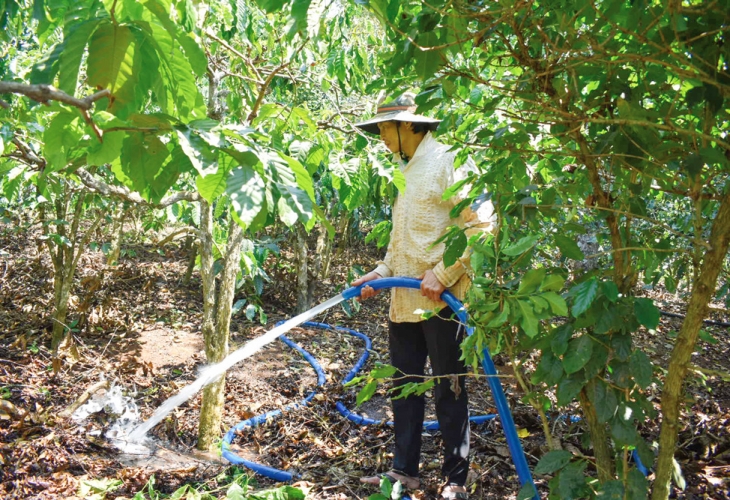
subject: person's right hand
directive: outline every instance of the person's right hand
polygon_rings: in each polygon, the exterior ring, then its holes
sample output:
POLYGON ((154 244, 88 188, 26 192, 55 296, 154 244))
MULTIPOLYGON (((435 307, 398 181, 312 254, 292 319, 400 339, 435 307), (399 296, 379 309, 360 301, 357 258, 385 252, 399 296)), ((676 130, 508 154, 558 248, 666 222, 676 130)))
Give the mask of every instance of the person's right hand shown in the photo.
MULTIPOLYGON (((382 278, 383 277, 374 271, 373 271, 359 278, 351 283, 351 286, 358 286, 366 282, 382 278)), ((375 290, 369 286, 364 286, 361 290, 361 294, 358 300, 365 300, 369 298, 373 297, 380 293, 380 290, 375 290)))

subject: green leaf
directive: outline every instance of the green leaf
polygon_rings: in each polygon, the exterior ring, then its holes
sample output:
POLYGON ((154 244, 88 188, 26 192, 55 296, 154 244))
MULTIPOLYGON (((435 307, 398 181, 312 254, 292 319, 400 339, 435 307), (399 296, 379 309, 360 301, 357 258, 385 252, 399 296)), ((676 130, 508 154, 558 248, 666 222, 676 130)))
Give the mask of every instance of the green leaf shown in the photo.
POLYGON ((505 248, 502 252, 505 255, 511 256, 515 256, 523 253, 527 251, 533 247, 539 238, 537 235, 530 235, 522 238, 515 243, 505 248))
POLYGON ((76 92, 79 68, 89 37, 99 24, 100 20, 96 19, 84 22, 76 26, 65 40, 65 46, 63 51, 59 57, 59 88, 70 95, 74 95, 76 92))
POLYGON ((597 494, 597 499, 602 500, 624 500, 624 489, 622 481, 618 480, 612 480, 603 484, 600 488, 597 494))
MULTIPOLYGON (((169 156, 169 152, 166 146, 157 136, 137 134, 130 134, 125 138, 120 158, 122 170, 131 181, 133 189, 137 191, 149 200, 157 199, 169 188, 163 165, 169 156)), ((173 170, 174 166, 170 165, 166 167, 173 170)))
MULTIPOLYGON (((625 500, 644 500, 648 497, 649 489, 649 484, 647 478, 639 471, 635 467, 629 471, 628 478, 626 496, 625 500)), ((682 485, 680 489, 684 490, 684 485, 682 485)))
POLYGON ((718 343, 718 339, 713 336, 708 332, 705 330, 700 330, 699 333, 699 338, 704 341, 714 345, 718 343))
POLYGON ((558 406, 564 406, 572 402, 577 397, 584 385, 583 380, 575 374, 572 374, 569 378, 565 378, 559 383, 557 393, 557 402, 558 406))
POLYGON ((536 497, 540 498, 534 483, 527 481, 521 488, 518 494, 517 500, 530 500, 536 497))
POLYGON ((238 167, 231 172, 228 178, 225 192, 229 196, 233 208, 243 224, 250 226, 257 214, 260 212, 264 202, 265 192, 265 186, 263 181, 259 175, 250 167, 238 167))
POLYGON ((234 482, 233 481, 226 491, 226 500, 246 500, 245 491, 238 483, 234 482))
POLYGON ((311 218, 313 213, 311 200, 306 193, 297 187, 292 185, 281 183, 274 183, 281 196, 277 204, 279 215, 282 221, 289 226, 292 226, 297 220, 303 223, 308 222, 311 218))
POLYGON ((443 258, 444 265, 447 267, 453 266, 465 252, 467 245, 467 239, 465 233, 462 231, 458 231, 454 238, 450 238, 447 243, 443 258))
POLYGON ((571 461, 572 455, 571 453, 565 450, 555 450, 547 453, 543 456, 535 467, 534 472, 536 474, 551 474, 563 468, 571 461))
POLYGON ((205 200, 211 203, 219 196, 225 192, 229 175, 229 172, 221 168, 217 172, 204 176, 206 177, 197 176, 195 181, 198 192, 205 200))
POLYGON ((307 16, 312 0, 293 0, 291 7, 291 15, 296 25, 297 30, 302 31, 307 30, 307 16))
POLYGON ((233 305, 231 309, 231 314, 232 316, 240 312, 244 305, 246 305, 246 299, 238 299, 233 305))
POLYGON ((568 464, 560 473, 558 477, 558 487, 561 498, 565 499, 582 498, 590 490, 587 484, 587 479, 584 473, 587 463, 584 461, 568 464))
POLYGON ((638 433, 633 423, 633 419, 630 413, 629 407, 620 405, 617 413, 611 422, 611 434, 616 443, 617 446, 634 446, 638 439, 638 433))
POLYGON ((59 68, 60 56, 65 49, 65 42, 60 42, 51 48, 33 68, 30 74, 30 84, 52 84, 59 68))
POLYGON ((461 190, 464 185, 474 180, 468 177, 458 181, 444 191, 442 198, 445 201, 449 199, 461 190))
POLYGON ((396 373, 397 369, 393 366, 389 365, 384 365, 371 371, 370 377, 374 379, 379 379, 392 377, 396 373))
POLYGON ((554 237, 556 245, 558 246, 562 254, 566 257, 574 260, 581 261, 585 259, 585 256, 577 244, 574 239, 557 233, 554 237))
POLYGON ((184 122, 206 118, 206 109, 202 95, 196 84, 195 72, 175 41, 164 28, 157 23, 151 21, 148 25, 149 31, 139 32, 140 52, 144 61, 145 72, 140 75, 139 81, 144 84, 139 90, 147 94, 146 86, 152 90, 163 112, 177 117, 184 122))
POLYGON ((552 332, 551 347, 554 354, 561 357, 568 349, 568 342, 571 338, 574 331, 572 323, 564 323, 558 327, 552 332))
POLYGON ((532 338, 536 336, 538 332, 538 321, 535 316, 534 311, 530 302, 522 300, 517 300, 518 305, 521 313, 521 319, 520 324, 526 335, 532 338))
POLYGON ((185 485, 174 491, 168 500, 180 500, 186 495, 191 497, 195 494, 191 492, 197 493, 189 485, 185 485))
POLYGON ((649 329, 655 329, 659 325, 660 313, 659 309, 654 304, 652 300, 647 298, 636 298, 634 304, 634 310, 637 318, 642 325, 649 329))
POLYGON ((596 411, 599 423, 606 423, 614 417, 618 407, 618 399, 616 393, 613 388, 608 385, 600 379, 593 378, 587 387, 588 396, 596 411))
POLYGON ((285 160, 295 175, 298 187, 305 191, 313 202, 315 199, 313 181, 308 171, 300 162, 293 158, 280 153, 280 157, 285 160))
POLYGON ((382 478, 381 476, 380 487, 381 493, 386 497, 390 497, 393 489, 393 485, 387 477, 383 476, 382 478))
POLYGON ((168 34, 180 44, 190 65, 196 76, 200 77, 205 75, 207 68, 207 58, 201 46, 192 35, 184 32, 171 20, 169 9, 161 0, 146 0, 143 5, 155 15, 168 34))
POLYGON ((614 303, 618 300, 619 293, 617 285, 612 281, 603 281, 601 285, 604 295, 608 298, 610 302, 614 303))
POLYGON ((112 162, 120 156, 123 143, 127 133, 120 131, 114 131, 103 134, 103 143, 94 140, 87 151, 87 165, 97 165, 97 166, 112 162))
POLYGON ((565 278, 558 274, 546 275, 540 287, 540 292, 557 292, 561 290, 565 282, 565 278))
POLYGON ((371 380, 360 390, 356 398, 356 405, 358 406, 371 398, 374 394, 377 388, 377 381, 371 380))
POLYGON ((653 468, 655 457, 654 453, 652 449, 647 443, 644 439, 639 439, 636 446, 636 450, 640 459, 643 465, 649 469, 653 468))
POLYGON ((639 350, 635 350, 631 355, 629 359, 632 374, 636 382, 642 389, 646 389, 651 383, 653 375, 653 369, 651 361, 643 351, 639 350))
POLYGON ((81 481, 79 488, 79 495, 85 497, 92 494, 106 493, 113 491, 118 488, 123 484, 123 481, 116 479, 86 479, 81 481))
POLYGON ((487 325, 488 328, 496 328, 501 326, 508 320, 510 309, 509 303, 505 301, 503 304, 503 307, 500 313, 490 321, 487 325))
POLYGON ((529 270, 522 276, 517 293, 519 295, 535 292, 542 282, 546 272, 544 268, 539 269, 533 269, 529 270))
POLYGON ((539 296, 545 299, 550 305, 552 312, 557 315, 562 316, 568 316, 568 311, 566 301, 561 296, 554 292, 546 292, 539 295, 539 296))
POLYGON ((196 134, 186 126, 176 127, 176 133, 180 147, 189 160, 194 169, 198 172, 199 175, 204 176, 210 172, 206 171, 207 166, 214 161, 214 157, 210 152, 208 145, 196 134))
POLYGON ((587 363, 591 356, 593 349, 593 340, 587 335, 581 335, 583 336, 571 340, 568 345, 568 349, 563 359, 563 366, 567 374, 571 374, 580 370, 587 363))
POLYGON ((47 172, 60 170, 66 166, 68 156, 73 148, 77 146, 83 135, 83 130, 80 123, 80 119, 77 115, 65 112, 61 112, 56 115, 46 129, 43 135, 44 141, 44 148, 43 152, 48 164, 47 172))
POLYGON ((261 8, 267 13, 272 13, 281 10, 286 3, 286 0, 256 0, 256 4, 261 8))
POLYGON ((611 336, 611 346, 614 351, 616 358, 622 361, 626 360, 631 355, 632 349, 632 340, 631 335, 627 334, 615 334, 611 336))
POLYGON ((305 496, 303 491, 293 486, 286 485, 281 487, 257 492, 246 497, 249 500, 304 500, 305 496))
POLYGON ((584 313, 592 304, 596 296, 598 287, 598 283, 595 277, 574 286, 569 293, 574 297, 572 312, 572 316, 577 317, 584 313))
MULTIPOLYGON (((443 59, 439 50, 425 50, 420 48, 416 48, 413 54, 413 58, 415 62, 416 75, 424 82, 433 76, 443 63, 443 59)), ((429 47, 434 46, 438 43, 438 36, 433 32, 426 32, 418 35, 417 40, 418 45, 426 49, 429 47)))
POLYGON ((532 378, 533 383, 543 382, 549 386, 553 386, 559 382, 564 376, 564 371, 561 360, 554 355, 549 351, 545 351, 542 355, 540 363, 532 378))
POLYGON ((140 70, 138 62, 135 58, 136 46, 135 38, 131 28, 125 25, 115 25, 108 21, 102 21, 89 41, 89 52, 87 62, 87 84, 92 87, 110 90, 112 97, 110 111, 116 114, 134 101, 135 95, 135 88, 140 70))

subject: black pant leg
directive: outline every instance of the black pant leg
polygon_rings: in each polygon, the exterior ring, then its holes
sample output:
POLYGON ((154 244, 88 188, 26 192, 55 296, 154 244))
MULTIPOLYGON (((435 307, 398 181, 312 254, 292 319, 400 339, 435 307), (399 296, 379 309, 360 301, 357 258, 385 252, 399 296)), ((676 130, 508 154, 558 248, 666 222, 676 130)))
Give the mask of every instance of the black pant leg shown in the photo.
MULTIPOLYGON (((395 449, 394 455, 393 468, 413 477, 418 477, 420 457, 422 428, 424 419, 425 403, 424 396, 412 395, 406 398, 392 400, 394 419, 395 449)), ((389 341, 391 364, 398 369, 394 377, 398 378, 405 377, 395 381, 393 387, 399 387, 410 382, 424 382, 423 378, 427 353, 427 347, 422 328, 422 323, 397 323, 389 322, 389 341)))
MULTIPOLYGON (((452 390, 450 378, 439 380, 434 389, 436 410, 444 446, 443 476, 451 483, 462 485, 466 483, 469 465, 468 457, 469 451, 469 425, 468 400, 464 375, 458 378, 458 395, 452 390)), ((461 353, 460 344, 464 337, 464 328, 453 315, 451 308, 445 308, 438 317, 432 317, 424 323, 424 332, 428 348, 428 352, 434 376, 466 373, 467 369, 460 359, 461 353)))

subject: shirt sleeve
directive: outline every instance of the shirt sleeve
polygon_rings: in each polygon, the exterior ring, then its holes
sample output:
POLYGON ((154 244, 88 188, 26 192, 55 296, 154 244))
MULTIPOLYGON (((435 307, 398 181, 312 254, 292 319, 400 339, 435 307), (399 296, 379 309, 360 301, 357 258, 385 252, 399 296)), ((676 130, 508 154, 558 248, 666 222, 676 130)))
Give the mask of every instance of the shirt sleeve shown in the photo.
MULTIPOLYGON (((468 239, 477 234, 492 233, 496 230, 496 219, 493 206, 490 200, 483 200, 469 207, 465 207, 459 215, 459 220, 455 222, 461 227, 465 228, 465 234, 468 239)), ((433 272, 441 283, 447 287, 453 286, 467 271, 472 250, 468 247, 460 258, 453 265, 446 267, 442 259, 434 268, 433 272)), ((471 170, 476 173, 476 164, 469 158, 466 163, 454 173, 453 180, 457 182, 465 178, 471 170)), ((454 206, 467 197, 471 188, 471 184, 467 184, 452 198, 454 206)))

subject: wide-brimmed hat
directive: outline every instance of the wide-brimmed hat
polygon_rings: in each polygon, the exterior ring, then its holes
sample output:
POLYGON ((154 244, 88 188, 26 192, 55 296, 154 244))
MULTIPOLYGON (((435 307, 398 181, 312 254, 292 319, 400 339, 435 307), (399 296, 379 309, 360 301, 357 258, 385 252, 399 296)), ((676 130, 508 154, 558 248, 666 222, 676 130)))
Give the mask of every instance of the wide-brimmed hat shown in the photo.
POLYGON ((391 101, 379 105, 375 116, 369 120, 360 123, 356 123, 355 126, 369 133, 378 135, 380 133, 377 124, 383 122, 394 121, 420 123, 425 124, 429 130, 435 130, 441 120, 431 118, 421 115, 415 114, 416 106, 413 93, 404 93, 391 101))

